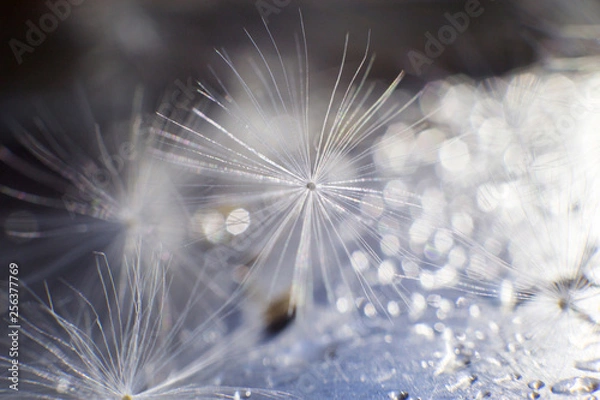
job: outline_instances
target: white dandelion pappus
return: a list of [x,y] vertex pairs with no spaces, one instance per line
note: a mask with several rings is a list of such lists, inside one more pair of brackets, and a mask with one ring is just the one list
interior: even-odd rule
[[[597,374],[600,370],[600,337],[598,333],[600,290],[598,283],[598,238],[596,226],[600,210],[597,193],[598,162],[588,163],[594,139],[589,133],[596,118],[579,120],[577,129],[567,130],[559,123],[575,99],[572,81],[555,72],[547,73],[537,66],[532,69],[474,84],[457,77],[437,84],[443,93],[425,93],[422,99],[431,100],[434,94],[441,99],[441,104],[430,103],[441,111],[432,115],[433,127],[451,144],[460,140],[468,150],[448,155],[440,151],[439,177],[446,197],[469,215],[469,223],[453,223],[448,240],[440,242],[447,255],[461,248],[463,253],[454,264],[461,279],[457,287],[471,294],[493,299],[491,304],[481,298],[477,299],[468,329],[478,333],[485,332],[485,342],[477,345],[477,361],[464,368],[488,389],[496,385],[509,390],[523,386],[507,397],[550,398],[595,392],[598,387]],[[458,175],[453,169],[459,157],[468,159]],[[452,346],[449,359],[459,354]]]
[[[218,364],[250,344],[253,332],[241,327],[240,333],[228,334],[224,333],[216,340],[202,340],[202,333],[210,333],[215,317],[198,326],[189,327],[189,318],[195,311],[196,303],[202,301],[202,296],[187,295],[188,302],[181,308],[174,310],[166,293],[172,289],[163,267],[140,265],[151,259],[137,254],[124,270],[128,272],[126,284],[119,284],[113,276],[104,254],[97,254],[97,276],[100,292],[98,298],[87,296],[72,287],[73,296],[53,298],[48,294],[47,304],[41,304],[36,308],[22,307],[21,352],[19,363],[21,378],[18,392],[2,388],[7,398],[49,399],[99,399],[132,400],[173,398],[184,399],[219,399],[254,398],[284,398],[285,393],[259,389],[239,389],[217,385],[210,381]],[[4,371],[12,361],[2,356],[0,360]]]
[[[560,189],[573,190],[575,184],[569,172],[567,154],[558,134],[552,127],[550,110],[556,109],[560,102],[547,88],[551,81],[535,69],[505,77],[487,79],[477,85],[460,77],[432,84],[422,97],[421,106],[426,110],[435,108],[439,111],[431,115],[432,129],[441,142],[437,172],[443,192],[448,204],[442,216],[452,228],[440,238],[440,246],[434,242],[430,246],[437,250],[434,255],[438,257],[441,249],[460,275],[466,275],[467,280],[476,283],[470,289],[477,290],[477,281],[482,274],[492,281],[498,276],[506,273],[506,269],[493,267],[499,263],[485,263],[487,257],[500,255],[507,241],[513,241],[507,231],[521,233],[515,227],[534,206],[542,204],[539,198],[543,190],[546,207],[558,202]],[[461,255],[451,260],[450,254],[460,250]],[[557,188],[558,180],[568,186]],[[492,254],[482,255],[489,250]],[[481,288],[484,293],[489,289]]]
[[[184,121],[164,116],[164,126],[156,129],[163,142],[155,152],[160,157],[198,174],[195,191],[185,199],[198,204],[197,214],[201,216],[203,239],[218,243],[226,243],[240,253],[252,254],[246,281],[277,299],[281,290],[290,289],[290,307],[310,305],[318,288],[324,288],[329,303],[344,295],[350,295],[355,300],[362,296],[383,309],[372,287],[382,277],[384,284],[394,288],[395,296],[402,296],[401,273],[392,262],[385,263],[384,272],[377,274],[385,259],[379,246],[391,253],[402,253],[407,257],[401,233],[413,214],[420,212],[418,199],[407,191],[401,180],[414,170],[411,144],[418,119],[407,123],[398,122],[397,117],[409,108],[414,98],[406,104],[398,105],[393,97],[404,73],[400,74],[381,92],[367,80],[372,63],[368,44],[357,68],[349,69],[347,63],[349,39],[346,35],[340,66],[332,82],[321,82],[311,74],[304,24],[301,20],[302,35],[296,42],[296,57],[287,58],[268,29],[273,58],[246,31],[256,58],[246,64],[236,63],[223,51],[216,51],[232,76],[233,83],[224,83],[216,73],[218,91],[201,84],[198,91],[209,103],[208,110],[195,108]],[[227,222],[231,220],[239,233],[232,232]],[[387,185],[395,179],[398,185]],[[387,233],[389,241],[381,241]]]
[[[103,251],[118,263],[123,254],[134,251],[140,239],[154,249],[162,248],[167,258],[179,245],[185,234],[185,213],[175,193],[172,176],[166,165],[161,165],[146,153],[151,139],[147,134],[141,111],[142,92],[138,91],[135,96],[131,119],[125,124],[118,124],[112,132],[102,134],[86,107],[85,96],[78,104],[83,104],[81,112],[73,112],[84,117],[86,123],[64,129],[45,107],[40,108],[38,117],[34,117],[35,128],[26,128],[18,122],[12,122],[14,136],[36,161],[24,159],[15,154],[6,146],[1,147],[0,160],[26,179],[0,184],[0,193],[46,208],[37,217],[40,225],[24,229],[7,229],[10,236],[30,239],[31,254],[44,255],[54,252],[53,247],[68,243],[70,247],[55,257],[47,257],[44,263],[45,267],[27,279],[30,284],[52,275],[54,271],[71,265],[81,257],[94,251]],[[38,184],[35,188],[31,185],[20,187],[21,180]]]
[[[598,239],[594,226],[599,204],[595,193],[597,166],[586,165],[584,174],[580,172],[583,153],[576,153],[582,136],[589,135],[583,130],[564,132],[558,122],[568,108],[569,102],[576,98],[573,82],[561,74],[544,72],[537,67],[505,78],[492,78],[477,87],[462,80],[438,83],[434,88],[442,88],[438,105],[425,93],[431,108],[433,103],[441,111],[431,116],[438,128],[466,144],[470,161],[459,176],[453,175],[440,155],[443,174],[439,175],[448,197],[472,206],[468,210],[470,223],[453,223],[452,235],[455,243],[468,250],[460,271],[463,289],[498,298],[509,308],[526,309],[530,303],[538,318],[524,318],[530,321],[540,321],[543,309],[556,317],[563,313],[578,316],[582,321],[592,317],[582,309],[582,298],[592,294],[590,275]],[[468,121],[454,119],[453,114],[466,115],[467,109],[471,114]]]
[[[468,249],[469,259],[464,268],[464,287],[488,296],[497,297],[502,305],[523,321],[521,331],[540,345],[549,339],[551,343],[562,340],[572,344],[584,344],[583,337],[594,338],[599,316],[597,305],[600,300],[600,289],[593,277],[597,272],[598,237],[594,227],[600,208],[591,182],[576,172],[575,164],[560,143],[548,147],[557,137],[541,138],[544,146],[535,141],[523,145],[520,152],[528,155],[528,162],[521,164],[521,176],[495,174],[477,192],[479,209],[476,234],[466,235],[455,232]],[[556,327],[561,325],[560,336],[556,332]]]
[[[542,204],[532,208],[530,203],[523,219],[505,232],[509,237],[506,263],[494,257],[482,257],[488,266],[477,271],[483,279],[495,279],[485,276],[490,269],[504,272],[494,280],[499,284],[497,294],[506,314],[498,321],[503,335],[510,344],[510,357],[525,381],[540,381],[545,383],[554,394],[582,394],[595,391],[594,386],[586,387],[578,384],[579,380],[595,379],[593,373],[599,373],[600,348],[599,321],[600,287],[597,280],[599,263],[598,252],[598,241],[591,230],[594,220],[598,220],[598,209],[565,210],[560,214],[551,214]],[[500,224],[500,228],[509,226]]]

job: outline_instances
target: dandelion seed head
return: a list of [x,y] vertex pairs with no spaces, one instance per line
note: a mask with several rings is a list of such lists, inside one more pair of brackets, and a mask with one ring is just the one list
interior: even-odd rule
[[[153,267],[143,268],[143,264],[151,259],[146,256],[124,261],[137,264],[123,269],[122,279],[113,275],[103,254],[98,254],[97,271],[98,275],[99,297],[92,293],[87,296],[71,287],[74,292],[72,297],[49,297],[49,303],[34,307],[24,306],[21,332],[31,353],[24,352],[19,364],[21,372],[27,375],[28,384],[20,388],[19,394],[27,398],[46,398],[58,396],[62,399],[100,398],[122,400],[168,398],[193,399],[211,397],[227,397],[226,392],[233,392],[233,388],[218,388],[198,382],[198,376],[202,376],[226,354],[242,343],[241,336],[250,341],[254,327],[243,328],[240,337],[232,338],[233,343],[223,344],[226,334],[217,314],[211,314],[211,318],[201,319],[201,324],[194,323],[200,312],[210,307],[205,301],[205,293],[193,291],[185,295],[184,305],[175,305],[174,296],[168,296],[170,281],[165,272],[165,268]],[[269,395],[268,391],[257,391]],[[154,262],[161,262],[157,256]],[[273,391],[273,398],[279,395]]]
[[[260,47],[251,35],[247,34],[251,46],[243,63],[223,50],[218,53],[230,74],[215,73],[216,86],[200,85],[199,92],[208,106],[194,108],[188,118],[184,120],[161,114],[164,124],[156,132],[159,145],[152,151],[157,157],[198,175],[196,185],[188,199],[199,204],[191,227],[197,239],[227,246],[237,253],[227,257],[253,260],[243,282],[261,287],[273,297],[284,287],[292,287],[292,304],[307,305],[323,291],[328,302],[335,303],[340,286],[359,297],[365,296],[372,305],[385,313],[385,306],[373,289],[374,285],[394,285],[397,292],[403,291],[386,272],[378,280],[377,272],[386,254],[407,255],[402,228],[421,207],[416,195],[410,193],[402,178],[417,170],[420,161],[414,154],[419,119],[413,116],[404,121],[400,116],[411,107],[414,98],[407,104],[396,104],[394,94],[402,74],[386,87],[380,87],[367,79],[371,64],[368,45],[356,68],[349,67],[347,36],[338,70],[328,80],[312,73],[309,48],[304,32],[299,36],[295,57],[279,46],[269,31],[270,46]],[[228,210],[245,209],[251,222],[240,224],[239,233],[231,233]],[[390,181],[396,181],[395,185],[385,185]],[[212,217],[218,211],[222,216]]]
[[[61,258],[44,259],[49,274],[61,268],[72,268],[82,255],[86,255],[93,251],[102,251],[119,261],[120,256],[133,254],[140,240],[157,249],[161,248],[166,259],[170,251],[180,245],[186,233],[183,212],[174,192],[173,177],[168,170],[169,165],[157,163],[147,152],[150,140],[145,121],[138,106],[139,96],[136,92],[131,120],[126,123],[114,122],[102,132],[86,106],[85,96],[76,99],[76,118],[85,120],[74,128],[60,118],[50,117],[49,106],[39,106],[42,117],[36,118],[32,128],[26,121],[11,124],[15,137],[31,155],[33,160],[12,156],[2,159],[3,163],[36,182],[41,193],[17,191],[2,184],[4,193],[46,208],[39,215],[38,227],[21,225],[20,231],[12,229],[11,235],[18,237],[25,235],[39,241],[32,241],[31,246],[41,246],[31,253],[43,258],[48,254],[55,254],[57,249],[43,247],[47,242],[68,243],[68,248],[61,249]],[[42,268],[30,278],[30,283],[45,278],[46,271]],[[19,179],[10,184],[19,185]],[[78,240],[69,240],[76,235]],[[62,210],[53,213],[51,209]]]

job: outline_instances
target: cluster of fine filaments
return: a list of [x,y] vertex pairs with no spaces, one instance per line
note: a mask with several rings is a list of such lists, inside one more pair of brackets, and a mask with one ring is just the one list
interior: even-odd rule
[[[297,347],[279,357],[264,357],[258,344],[268,343],[302,311],[299,331],[305,334],[309,319],[357,310],[369,321],[408,319],[415,326],[396,329],[419,343],[445,343],[427,358],[394,366],[376,384],[419,384],[400,370],[410,364],[412,374],[427,374],[455,397],[488,398],[482,384],[504,393],[506,367],[499,360],[511,359],[512,374],[549,382],[547,395],[588,393],[600,388],[600,378],[578,376],[581,371],[600,373],[598,325],[600,321],[599,195],[599,96],[585,88],[598,87],[598,74],[553,74],[541,68],[476,83],[459,77],[431,83],[416,97],[399,90],[402,73],[385,85],[368,78],[374,61],[368,43],[361,58],[351,61],[349,35],[345,39],[337,69],[330,74],[315,74],[302,21],[295,49],[283,49],[267,28],[267,47],[247,33],[249,58],[216,51],[224,68],[212,72],[212,84],[198,82],[195,106],[142,119],[136,109],[122,147],[93,128],[85,152],[72,137],[38,121],[34,132],[12,122],[16,136],[32,157],[22,157],[0,146],[0,162],[60,193],[58,198],[2,183],[0,192],[36,205],[64,211],[47,218],[57,229],[43,229],[32,223],[5,229],[10,237],[27,240],[84,235],[93,239],[42,265],[36,281],[94,251],[97,268],[81,286],[68,284],[62,296],[47,289],[47,299],[23,308],[23,389],[16,398],[62,399],[281,398],[289,394],[267,389],[235,389],[219,368],[228,361],[254,357],[263,368],[297,367]],[[321,344],[328,367],[334,364],[345,386],[356,372],[336,363],[337,343]],[[257,319],[256,304],[267,304],[264,320]],[[535,399],[544,384],[534,383],[528,396]],[[463,333],[451,324],[465,316]],[[448,384],[448,373],[460,373],[458,381]],[[240,361],[247,377],[256,371]],[[486,307],[495,320],[487,320],[480,310]],[[348,339],[351,329],[332,337]],[[391,334],[384,337],[385,343],[397,343]],[[269,374],[267,387],[278,387]],[[11,361],[0,354],[2,368]],[[394,390],[393,398],[409,398]]]
[[[193,327],[191,323],[203,300],[200,289],[196,287],[183,303],[177,304],[176,296],[170,295],[172,282],[165,273],[169,266],[154,257],[141,258],[139,253],[124,261],[125,275],[119,279],[115,278],[104,254],[97,253],[96,276],[90,277],[98,282],[97,290],[87,295],[68,285],[71,295],[55,299],[48,293],[48,299],[26,307],[22,331],[21,388],[18,392],[3,391],[10,398],[53,399],[79,399],[84,398],[121,400],[174,398],[187,399],[246,398],[252,394],[256,398],[279,398],[283,395],[275,391],[237,389],[204,382],[223,358],[233,355],[252,342],[253,330],[250,326],[237,334],[228,335],[214,318],[207,318],[199,325]],[[9,359],[2,355],[0,362],[4,367],[11,365]],[[219,341],[205,339],[207,333],[218,336]]]
[[[599,148],[593,126],[598,122],[598,96],[587,89],[598,85],[598,74],[553,73],[535,68],[504,78],[492,78],[480,84],[458,79],[434,83],[420,103],[438,110],[431,118],[443,152],[449,137],[461,145],[453,165],[442,160],[439,175],[450,218],[462,223],[454,223],[453,247],[465,248],[465,256],[452,266],[461,277],[459,286],[469,291],[491,297],[502,306],[505,315],[494,322],[494,333],[508,342],[514,369],[526,380],[533,379],[528,396],[540,396],[541,387],[546,387],[545,396],[591,393],[597,390],[600,288],[598,278],[598,231],[596,227],[600,211],[597,191],[599,163],[589,157]],[[502,350],[496,349],[491,354],[505,356]]]
[[247,69],[224,53],[218,53],[233,76],[232,81],[212,89],[202,85],[198,90],[205,101],[192,110],[187,119],[177,119],[164,115],[164,125],[157,130],[162,145],[154,152],[160,157],[198,175],[188,196],[199,218],[198,239],[233,248],[249,271],[246,276],[246,285],[262,287],[271,298],[289,290],[290,307],[304,307],[313,302],[313,293],[324,292],[332,305],[342,297],[358,302],[358,298],[365,298],[378,309],[383,306],[371,287],[382,282],[392,287],[396,297],[404,297],[401,281],[403,275],[386,256],[402,254],[408,259],[405,227],[411,215],[422,211],[417,197],[409,193],[400,179],[408,174],[411,154],[402,145],[411,136],[418,119],[401,121],[401,116],[416,98],[400,105],[393,97],[403,74],[381,89],[366,80],[372,64],[367,44],[364,55],[355,69],[347,65],[348,37],[344,46],[340,66],[329,83],[311,76],[307,45],[302,34],[295,57],[284,57],[273,38],[271,44],[272,58],[248,36],[254,47],[255,57]]

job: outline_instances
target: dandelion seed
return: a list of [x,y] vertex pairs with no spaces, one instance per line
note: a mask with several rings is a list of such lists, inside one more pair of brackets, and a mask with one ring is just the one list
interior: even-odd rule
[[[431,127],[444,133],[438,137],[444,143],[438,153],[440,165],[435,165],[442,196],[448,200],[440,217],[446,219],[450,228],[427,227],[427,219],[416,219],[411,231],[414,246],[422,246],[425,257],[440,260],[448,266],[418,274],[423,288],[446,287],[444,273],[457,282],[454,286],[475,295],[491,298],[502,307],[493,323],[486,310],[490,307],[483,299],[469,308],[470,329],[486,320],[490,327],[483,328],[489,338],[502,338],[500,345],[503,349],[491,350],[499,368],[508,365],[529,381],[542,380],[549,388],[586,378],[576,366],[598,358],[598,309],[600,291],[596,280],[598,240],[596,225],[600,203],[597,192],[598,172],[597,157],[590,163],[595,140],[586,133],[585,125],[594,126],[594,119],[582,113],[572,129],[564,129],[560,116],[570,116],[569,107],[577,97],[574,82],[592,80],[535,69],[510,76],[490,79],[477,85],[457,79],[435,84],[422,96],[421,107],[440,110],[430,117]],[[514,379],[496,382],[506,389],[516,384]],[[476,364],[468,368],[480,376],[489,376],[489,369],[483,375]],[[441,320],[448,321],[441,309],[435,315]],[[541,392],[529,392],[530,396],[546,396]],[[451,169],[460,167],[460,174],[453,174]],[[458,151],[451,147],[459,142]],[[437,89],[442,92],[435,101]]]
[[[324,289],[329,303],[336,304],[337,285],[352,293],[365,295],[381,310],[385,310],[385,303],[379,302],[373,288],[377,282],[377,268],[383,262],[378,247],[410,258],[400,234],[412,218],[410,214],[421,212],[419,199],[404,188],[403,179],[409,180],[419,161],[412,153],[414,132],[419,122],[414,116],[401,123],[394,123],[412,104],[397,105],[392,98],[403,74],[380,92],[366,80],[373,61],[369,59],[369,45],[356,70],[347,66],[348,35],[345,42],[341,64],[332,85],[317,80],[311,72],[303,23],[302,33],[297,42],[297,57],[287,58],[267,29],[274,58],[247,33],[257,58],[244,67],[223,51],[217,51],[234,78],[234,83],[225,83],[215,74],[219,87],[216,91],[200,84],[199,93],[211,104],[203,109],[196,107],[185,122],[164,115],[164,126],[155,130],[161,141],[154,154],[198,175],[197,191],[193,196],[201,215],[220,209],[244,209],[249,215],[244,217],[243,229],[228,236],[218,236],[218,241],[254,257],[247,279],[265,288],[264,277],[271,277],[265,289],[274,298],[287,287],[292,287],[290,306],[303,307],[313,302],[312,297]],[[404,296],[399,271],[385,272],[379,283],[393,288],[397,295]],[[214,242],[214,233],[204,231],[204,239]],[[396,226],[396,240],[389,237],[391,226]],[[393,189],[387,182],[396,182]]]
[[[224,343],[229,334],[221,333],[219,341],[204,341],[203,333],[218,326],[218,317],[206,318],[201,325],[189,326],[194,320],[198,307],[202,308],[202,296],[195,292],[186,296],[187,301],[178,308],[168,294],[171,282],[160,267],[147,268],[139,263],[148,261],[149,257],[135,257],[132,265],[123,269],[129,273],[126,285],[119,285],[111,273],[104,254],[97,254],[97,271],[101,297],[96,301],[93,296],[85,296],[73,288],[75,299],[66,298],[58,299],[48,296],[48,303],[39,307],[37,313],[33,308],[26,310],[21,332],[28,341],[22,343],[24,351],[20,360],[21,385],[17,396],[10,398],[46,399],[50,398],[71,399],[89,398],[94,399],[135,400],[169,398],[188,399],[213,398],[226,398],[234,395],[236,389],[198,383],[227,355],[231,356],[252,342],[254,327],[242,328],[239,334],[231,334],[231,342]],[[247,389],[242,393],[254,393],[256,398],[281,398],[284,394],[279,392],[257,389],[251,392]],[[9,366],[10,360],[1,356],[0,364]]]
[[[39,107],[40,117],[34,118],[35,128],[26,128],[18,122],[12,122],[14,136],[37,161],[22,159],[5,146],[0,146],[0,161],[25,177],[35,181],[40,194],[31,189],[21,190],[20,180],[0,183],[0,193],[43,207],[37,222],[18,226],[7,226],[7,232],[10,236],[36,238],[29,244],[33,250],[27,253],[43,256],[56,252],[54,248],[69,243],[68,250],[61,246],[62,253],[54,257],[46,257],[43,267],[27,278],[30,285],[51,276],[62,268],[70,268],[84,256],[94,251],[103,251],[110,257],[115,257],[115,265],[127,252],[134,252],[140,240],[155,249],[162,248],[166,260],[180,244],[185,234],[185,211],[174,190],[173,179],[165,165],[159,165],[153,157],[149,157],[146,150],[151,139],[147,134],[140,107],[141,91],[135,97],[131,120],[125,126],[117,124],[116,132],[101,134],[95,122],[88,117],[82,125],[75,127],[68,125],[64,128],[50,116],[51,112],[45,107]],[[80,113],[85,117],[90,113],[83,105]],[[79,129],[78,135],[68,134],[71,129]],[[81,94],[81,104],[87,104]],[[53,208],[67,212],[54,212]]]

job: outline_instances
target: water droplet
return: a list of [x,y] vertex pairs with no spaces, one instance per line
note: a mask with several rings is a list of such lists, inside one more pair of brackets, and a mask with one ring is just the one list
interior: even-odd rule
[[463,234],[469,236],[471,235],[474,226],[472,217],[468,213],[464,212],[457,212],[452,215],[451,219],[451,223],[454,228]]
[[434,308],[438,308],[442,298],[439,294],[432,294],[427,297],[427,301],[430,306]]
[[487,391],[479,391],[476,396],[475,399],[476,400],[481,400],[485,398],[490,398],[491,396],[491,392]]
[[317,380],[314,375],[310,374],[312,373],[308,373],[303,375],[298,379],[297,386],[299,390],[306,394],[312,393],[316,390],[317,386],[316,384]]
[[250,224],[250,215],[248,211],[242,208],[239,208],[234,210],[230,213],[226,219],[226,228],[229,233],[233,235],[238,235],[246,231]]
[[243,391],[237,391],[234,393],[233,400],[237,400],[248,399],[250,398],[252,394],[250,390],[245,390]]
[[387,310],[390,315],[390,316],[395,317],[399,315],[400,313],[400,307],[397,302],[393,301],[389,301],[387,305]]
[[545,385],[545,383],[540,380],[536,380],[528,383],[528,387],[532,389],[537,390],[543,388]]
[[579,394],[590,393],[595,391],[599,388],[600,384],[600,380],[590,377],[576,377],[560,381],[553,385],[551,389],[553,393],[560,394]]
[[519,375],[521,374],[514,372],[501,376],[493,380],[497,383],[503,383],[513,381],[517,381],[522,379],[522,375]]
[[390,260],[385,260],[379,265],[378,270],[378,278],[379,282],[383,285],[387,285],[392,284],[396,275],[396,269],[394,263]]
[[63,394],[68,392],[70,388],[70,384],[69,380],[65,379],[60,379],[57,383],[56,388],[56,392],[59,393]]
[[390,400],[405,400],[409,398],[409,393],[404,391],[396,392],[397,391],[392,391],[388,393],[388,396]]
[[527,398],[530,400],[538,400],[536,399],[540,398],[540,394],[536,392],[530,392],[529,394],[528,392]]
[[349,308],[349,303],[347,299],[342,297],[336,301],[336,306],[337,310],[341,313],[345,313],[348,312]]
[[447,390],[451,392],[455,392],[456,390],[468,388],[471,384],[477,380],[477,376],[472,374],[462,374],[464,375],[458,377],[457,381],[452,385],[446,385]]
[[438,332],[439,333],[441,333],[445,331],[446,327],[443,323],[439,322],[438,322],[434,324],[434,330]]
[[470,316],[474,318],[478,318],[481,314],[481,312],[479,306],[475,304],[474,304],[469,307],[469,312]]
[[420,324],[415,324],[413,330],[414,328],[415,333],[421,335],[425,336],[427,339],[432,340],[434,339],[434,330],[429,326],[423,323],[418,323]]
[[596,372],[600,372],[600,359],[596,359],[596,360],[583,361],[579,361],[575,363],[575,367],[578,369],[586,371]]
[[458,172],[463,170],[470,162],[470,157],[468,145],[459,139],[453,139],[451,140],[446,140],[442,145],[439,151],[439,159],[443,168],[450,172]]
[[367,303],[365,306],[363,311],[365,316],[369,318],[373,318],[377,315],[377,311],[375,307],[372,303]]

